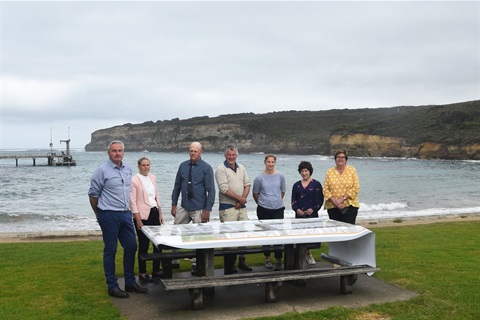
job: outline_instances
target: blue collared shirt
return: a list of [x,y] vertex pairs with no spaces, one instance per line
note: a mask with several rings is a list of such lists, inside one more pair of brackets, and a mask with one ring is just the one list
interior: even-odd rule
[[176,206],[180,195],[182,196],[181,202],[181,206],[187,211],[206,210],[211,212],[215,201],[215,187],[213,170],[211,166],[201,159],[192,166],[192,175],[193,197],[189,198],[187,194],[190,168],[190,159],[181,163],[178,169],[172,194],[172,206]]
[[102,210],[123,211],[130,210],[130,194],[132,174],[131,168],[122,162],[122,167],[117,167],[110,159],[97,168],[92,175],[90,187],[88,193],[90,197],[98,198],[98,202],[97,207]]
[[223,163],[225,167],[234,171],[235,172],[237,172],[238,166],[238,165],[235,161],[235,168],[232,169],[228,162],[225,160]]

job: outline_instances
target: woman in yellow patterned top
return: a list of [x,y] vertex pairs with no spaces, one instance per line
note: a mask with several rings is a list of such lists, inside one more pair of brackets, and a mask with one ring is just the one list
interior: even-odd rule
[[323,187],[323,193],[326,200],[324,208],[328,211],[329,219],[355,224],[359,206],[358,194],[360,190],[360,186],[357,173],[354,167],[347,165],[348,157],[347,151],[342,149],[335,152],[335,160],[336,166],[327,170]]

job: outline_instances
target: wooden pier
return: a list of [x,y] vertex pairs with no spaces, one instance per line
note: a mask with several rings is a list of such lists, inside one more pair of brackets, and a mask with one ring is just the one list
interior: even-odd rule
[[55,152],[50,154],[42,155],[0,155],[0,159],[15,159],[17,168],[19,164],[19,159],[32,159],[33,163],[33,167],[37,165],[37,159],[47,159],[47,166],[76,166],[76,162],[72,158],[71,156],[67,156],[62,153],[62,155],[57,155]]
[[[32,159],[33,163],[33,166],[36,166],[36,160],[46,158],[48,166],[76,166],[76,162],[73,158],[70,153],[70,149],[69,142],[70,144],[70,139],[67,140],[60,140],[60,143],[65,142],[66,144],[66,153],[62,151],[60,155],[52,151],[51,149],[50,153],[44,154],[39,154],[35,155],[33,154],[27,155],[29,154],[11,155],[0,155],[0,159],[15,159],[17,168],[19,164],[19,159]],[[53,143],[50,143],[51,148],[52,147]]]

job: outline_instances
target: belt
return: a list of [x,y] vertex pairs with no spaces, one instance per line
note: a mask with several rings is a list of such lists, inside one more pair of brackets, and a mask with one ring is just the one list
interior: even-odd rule
[[129,210],[103,210],[106,211],[110,211],[118,213],[127,213],[131,211]]
[[108,211],[118,213],[127,213],[131,211],[129,210],[108,210],[98,209],[99,211],[99,213]]

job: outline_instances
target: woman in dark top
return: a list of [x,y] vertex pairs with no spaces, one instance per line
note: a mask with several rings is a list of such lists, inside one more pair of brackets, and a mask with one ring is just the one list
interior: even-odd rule
[[[313,168],[310,162],[303,161],[298,165],[298,170],[303,180],[298,181],[293,185],[291,197],[291,206],[295,213],[296,218],[318,218],[318,212],[323,205],[324,197],[321,183],[310,176],[313,174]],[[315,264],[315,261],[309,249],[307,252],[307,264]]]

